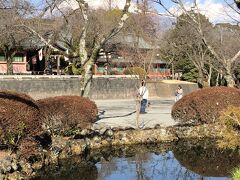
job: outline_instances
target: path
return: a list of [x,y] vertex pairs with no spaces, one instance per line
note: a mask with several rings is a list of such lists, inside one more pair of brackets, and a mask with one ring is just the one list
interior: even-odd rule
[[[135,128],[136,127],[136,123],[135,100],[131,99],[133,100],[97,100],[95,101],[98,107],[99,111],[99,120],[95,123],[94,127],[131,127]],[[174,103],[174,99],[165,99],[154,98],[150,99],[151,106],[147,109],[148,113],[146,114],[140,114],[140,126],[144,128],[150,128],[154,127],[158,124],[163,127],[171,126],[177,123],[171,118],[171,108]]]

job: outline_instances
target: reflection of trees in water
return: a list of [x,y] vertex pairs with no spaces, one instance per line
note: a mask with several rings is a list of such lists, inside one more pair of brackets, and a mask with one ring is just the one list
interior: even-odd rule
[[114,162],[113,158],[111,162],[104,160],[102,160],[100,165],[98,169],[98,179],[104,179],[108,176],[112,174],[112,172],[117,170],[118,168],[118,167],[115,161]]
[[152,161],[149,162],[148,173],[149,171],[149,179],[154,179],[157,177],[161,177],[160,179],[184,179],[189,179],[189,180],[193,179],[195,180],[196,178],[196,174],[195,174],[181,166],[179,164],[174,157],[173,153],[170,151],[163,153],[158,153],[152,154]]
[[[165,147],[164,146],[158,147],[155,146],[146,148],[143,146],[125,148],[124,156],[119,156],[120,153],[115,153],[120,157],[128,157],[125,161],[127,160],[128,164],[127,168],[131,168],[131,171],[135,171],[135,178],[140,180],[143,179],[153,179],[157,177],[177,179],[203,179],[204,176],[221,177],[228,177],[233,167],[237,166],[240,161],[240,157],[237,152],[227,151],[223,151],[216,148],[215,143],[214,145],[215,140],[211,141],[198,142],[189,140],[187,141],[181,141],[174,145],[169,146]],[[114,171],[119,170],[120,167],[115,167]],[[149,152],[156,152],[154,154]],[[125,169],[125,166],[121,167]]]
[[151,160],[151,155],[147,153],[140,153],[136,154],[133,158],[135,159],[131,159],[131,164],[133,160],[134,162],[135,160],[136,175],[136,179],[141,180],[147,180],[151,178],[147,177],[146,172],[149,170],[143,166],[145,165],[143,164],[147,164],[149,160],[150,162]]
[[215,147],[215,141],[206,141],[206,139],[203,143],[199,144],[191,144],[187,141],[181,141],[177,144],[178,145],[173,147],[173,150],[175,158],[179,161],[181,165],[194,172],[200,174],[198,175],[206,176],[223,177],[227,177],[231,175],[230,173],[234,167],[238,166],[240,163],[240,158],[239,153],[235,151],[227,150],[224,151]]
[[56,166],[51,166],[46,169],[43,171],[39,172],[39,175],[32,179],[39,180],[86,180],[97,180],[97,176],[98,174],[96,166],[93,163],[85,161],[84,158],[80,157],[81,156],[77,156],[70,159],[60,161],[58,165]]
[[[111,156],[120,157],[118,158],[113,158],[109,164],[104,160],[100,163],[104,168],[100,167],[99,175],[99,179],[103,179],[108,176],[115,172],[120,173],[128,173],[128,178],[132,177],[134,179],[143,180],[154,179],[157,177],[161,177],[161,179],[170,179],[168,178],[177,179],[196,179],[197,175],[188,170],[181,166],[179,164],[171,151],[169,151],[168,146],[161,145],[161,147],[154,146],[146,148],[145,146],[123,147],[116,149],[108,150],[108,152],[112,152]],[[150,152],[157,152],[155,154]],[[131,176],[134,174],[134,177]]]
[[[237,166],[240,161],[240,156],[235,152],[217,150],[214,145],[213,147],[212,141],[205,141],[205,143],[197,143],[189,140],[187,141],[180,141],[176,144],[163,144],[148,146],[128,146],[114,147],[106,149],[93,150],[82,159],[79,157],[73,158],[61,164],[57,168],[54,175],[49,174],[41,177],[52,177],[49,179],[84,179],[93,180],[98,179],[100,180],[109,177],[114,177],[114,175],[124,173],[128,178],[141,180],[156,179],[185,179],[190,180],[201,179],[205,176],[212,176],[217,177],[221,176],[228,177],[233,167]],[[120,174],[118,178],[122,178]],[[51,169],[47,172],[53,171]],[[98,163],[95,166],[94,163]]]

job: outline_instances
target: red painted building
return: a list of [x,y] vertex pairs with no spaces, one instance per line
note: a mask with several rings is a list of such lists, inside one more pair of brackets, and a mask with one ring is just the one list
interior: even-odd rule
[[[27,70],[27,53],[23,52],[24,53],[17,53],[13,58],[13,73],[16,74],[23,74],[28,73]],[[3,54],[0,54],[0,74],[6,74],[7,72],[7,63]]]

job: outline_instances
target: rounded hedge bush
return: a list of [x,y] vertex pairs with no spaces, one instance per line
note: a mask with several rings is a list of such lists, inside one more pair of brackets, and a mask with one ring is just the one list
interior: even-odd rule
[[27,139],[34,139],[35,136],[39,135],[42,131],[40,112],[37,103],[30,97],[28,95],[15,92],[5,91],[0,91],[0,143],[3,147],[18,148],[21,143]]
[[38,102],[40,109],[41,113],[43,116],[44,128],[51,131],[51,133],[56,134],[61,134],[63,135],[74,133],[75,130],[83,129],[85,128],[89,128],[97,119],[97,107],[95,103],[87,98],[78,96],[59,96],[55,97],[52,97],[44,99],[38,100]]
[[221,112],[229,106],[231,105],[234,106],[240,106],[240,90],[235,88],[225,87],[221,86],[223,87],[216,87],[204,88],[193,92],[185,96],[177,102],[176,102],[172,108],[172,110],[171,114],[174,120],[175,120],[181,123],[186,123],[190,122],[195,123],[212,123],[217,122]]

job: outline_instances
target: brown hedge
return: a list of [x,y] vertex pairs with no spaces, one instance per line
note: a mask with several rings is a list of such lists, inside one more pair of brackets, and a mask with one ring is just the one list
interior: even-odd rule
[[45,127],[53,133],[61,134],[75,129],[78,128],[82,129],[90,127],[97,119],[97,107],[95,103],[87,98],[82,97],[78,96],[56,96],[58,97],[54,97],[38,100],[39,107],[44,120],[43,120],[45,124]]
[[5,91],[0,91],[0,143],[2,146],[13,147],[18,148],[19,144],[25,139],[29,138],[33,138],[34,136],[39,135],[42,131],[41,125],[40,112],[37,103],[30,97],[28,95],[15,92]]
[[172,110],[171,114],[174,120],[178,121],[181,123],[191,122],[196,123],[212,123],[217,121],[220,115],[220,113],[230,105],[235,106],[240,106],[240,90],[235,88],[225,87],[221,86],[223,87],[214,87],[201,89],[193,92],[185,96],[177,102],[176,102],[172,108]]

